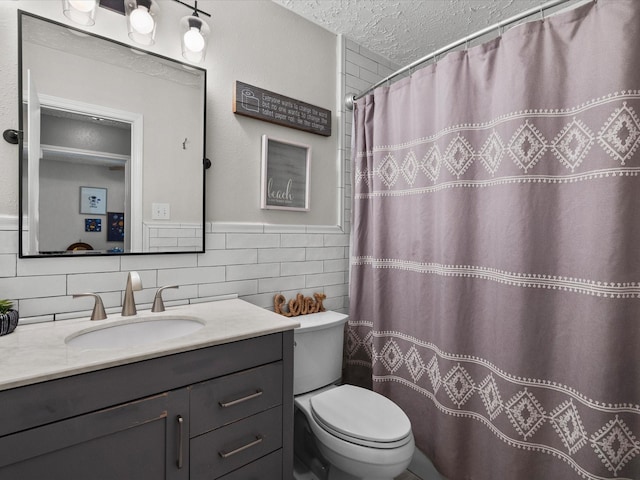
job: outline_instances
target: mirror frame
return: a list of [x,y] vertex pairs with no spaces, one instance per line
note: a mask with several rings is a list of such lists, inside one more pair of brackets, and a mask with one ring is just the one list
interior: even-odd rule
[[[18,137],[18,198],[18,250],[19,258],[69,258],[107,256],[192,254],[204,253],[206,233],[205,229],[206,211],[206,170],[211,167],[211,162],[206,157],[206,149],[207,77],[207,69],[152,52],[106,37],[29,12],[17,9],[17,21],[18,43],[17,47],[18,59],[17,65],[18,71],[18,128],[20,133]],[[23,76],[23,17],[29,17],[55,25],[62,28],[76,31],[83,35],[89,36],[133,50],[140,54],[147,55],[182,66],[188,69],[201,71],[203,75],[203,89],[202,162],[202,231],[201,248],[196,250],[180,251],[123,252],[85,251],[81,254],[68,253],[36,254],[26,253],[24,249],[23,234],[25,207],[23,200],[25,194],[23,156],[25,152],[24,143],[24,134],[25,130],[23,106],[25,100],[24,96],[25,80]]]

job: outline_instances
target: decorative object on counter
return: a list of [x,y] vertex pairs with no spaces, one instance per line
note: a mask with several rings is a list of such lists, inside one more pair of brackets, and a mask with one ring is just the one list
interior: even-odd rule
[[[276,294],[274,297],[274,309],[275,313],[288,317],[292,317],[320,312],[324,312],[323,300],[326,299],[326,295],[322,293],[314,293],[313,297],[305,297],[300,293],[287,303],[287,302],[283,294]],[[288,310],[283,309],[288,305]]]
[[13,309],[13,303],[9,300],[4,299],[0,301],[0,336],[6,335],[13,332],[17,326],[19,318],[19,314],[17,310]]
[[236,81],[234,86],[233,113],[308,132],[326,136],[331,136],[331,122],[332,114],[330,110],[316,106],[257,87],[242,82]]
[[120,242],[124,241],[125,221],[123,212],[107,212],[107,221],[108,225],[107,230],[107,241],[115,241]]
[[107,188],[85,187],[80,187],[80,214],[95,214],[102,215],[106,214],[107,196]]
[[261,208],[297,211],[309,211],[309,196],[311,149],[308,145],[299,144],[278,139],[263,135],[262,140],[261,198]]
[[101,232],[101,219],[91,219],[87,218],[86,220],[85,218],[85,232]]

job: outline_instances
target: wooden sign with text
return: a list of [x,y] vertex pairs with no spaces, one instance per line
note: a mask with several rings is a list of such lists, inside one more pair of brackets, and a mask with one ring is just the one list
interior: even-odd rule
[[331,111],[323,108],[319,107],[250,85],[236,80],[234,90],[233,109],[234,113],[266,121],[272,123],[325,136],[331,136]]

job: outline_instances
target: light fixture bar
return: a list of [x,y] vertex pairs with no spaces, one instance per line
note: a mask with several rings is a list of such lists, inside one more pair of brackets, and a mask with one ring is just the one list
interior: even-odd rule
[[212,16],[208,13],[204,11],[197,8],[197,1],[195,1],[195,6],[192,6],[180,0],[174,0],[174,1],[187,7],[195,12],[200,13],[208,17]]

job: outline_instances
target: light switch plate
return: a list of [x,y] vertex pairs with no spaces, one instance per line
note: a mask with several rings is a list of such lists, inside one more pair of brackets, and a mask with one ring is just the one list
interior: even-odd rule
[[170,204],[166,203],[152,203],[152,220],[170,220]]

